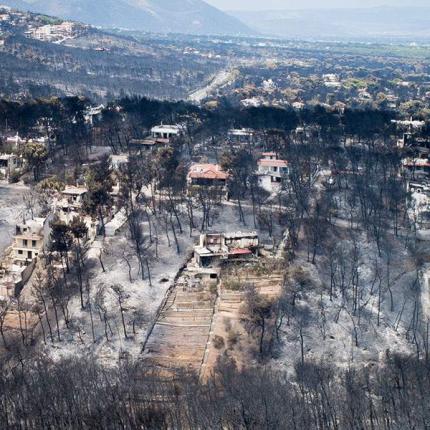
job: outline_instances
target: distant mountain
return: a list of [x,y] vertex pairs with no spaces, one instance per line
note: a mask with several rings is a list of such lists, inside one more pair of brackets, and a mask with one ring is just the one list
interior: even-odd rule
[[307,39],[311,38],[354,39],[430,39],[430,7],[374,7],[376,8],[346,9],[323,9],[260,11],[256,12],[238,11],[231,12],[232,15],[241,20],[246,24],[263,34],[293,38]]
[[171,33],[206,34],[241,34],[245,35],[252,34],[252,30],[237,19],[209,5],[201,0],[0,0],[0,4],[4,4],[16,8],[78,21],[93,25],[107,27],[117,27],[150,32]]
[[0,0],[0,6],[3,5],[4,5],[17,9],[26,10],[28,7],[28,3],[24,0]]

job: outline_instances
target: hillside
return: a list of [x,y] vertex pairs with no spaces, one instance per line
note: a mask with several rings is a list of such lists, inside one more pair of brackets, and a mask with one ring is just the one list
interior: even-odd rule
[[95,0],[91,1],[81,0],[3,0],[2,3],[16,8],[78,21],[97,26],[125,28],[149,32],[170,33],[208,34],[252,34],[251,30],[237,19],[228,15],[200,0]]
[[118,35],[108,34],[91,26],[67,22],[63,23],[59,19],[37,14],[0,8],[3,18],[0,22],[0,94],[7,97],[24,98],[29,95],[40,97],[77,94],[97,99],[103,98],[110,94],[137,94],[161,98],[183,98],[224,65],[221,59],[209,59],[200,55],[184,55],[182,46],[165,46],[163,40],[156,37],[146,36],[140,41]]

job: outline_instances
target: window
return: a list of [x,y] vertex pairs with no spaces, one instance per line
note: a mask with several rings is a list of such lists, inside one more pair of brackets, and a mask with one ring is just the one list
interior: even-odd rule
[[32,246],[33,248],[36,247],[36,242],[37,244],[36,240],[32,240]]
[[22,250],[18,250],[18,254],[21,255],[23,254],[23,251]]
[[24,239],[23,242],[23,246],[27,247],[28,245],[28,240]]

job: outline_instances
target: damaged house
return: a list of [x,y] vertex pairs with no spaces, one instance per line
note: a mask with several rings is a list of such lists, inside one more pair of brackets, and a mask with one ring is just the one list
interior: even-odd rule
[[259,238],[257,232],[235,232],[231,233],[209,233],[200,235],[199,244],[194,249],[194,260],[197,265],[204,268],[218,266],[224,262],[238,259],[251,258],[258,255],[259,243]]
[[288,166],[288,162],[285,160],[279,159],[277,154],[273,152],[262,153],[262,158],[258,162],[258,179],[260,187],[271,193],[278,191],[281,187],[283,182],[288,175],[289,171]]

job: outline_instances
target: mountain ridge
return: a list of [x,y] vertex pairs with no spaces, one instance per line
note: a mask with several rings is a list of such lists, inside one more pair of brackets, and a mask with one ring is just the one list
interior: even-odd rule
[[430,39],[430,7],[424,6],[411,7],[391,6],[386,5],[377,7],[318,9],[295,9],[255,11],[232,11],[228,13],[239,19],[250,27],[264,35],[303,39],[314,38],[389,39]]
[[15,8],[77,21],[96,26],[123,28],[148,32],[167,33],[249,35],[255,33],[238,19],[221,11],[201,0],[66,0],[0,0],[0,4]]

